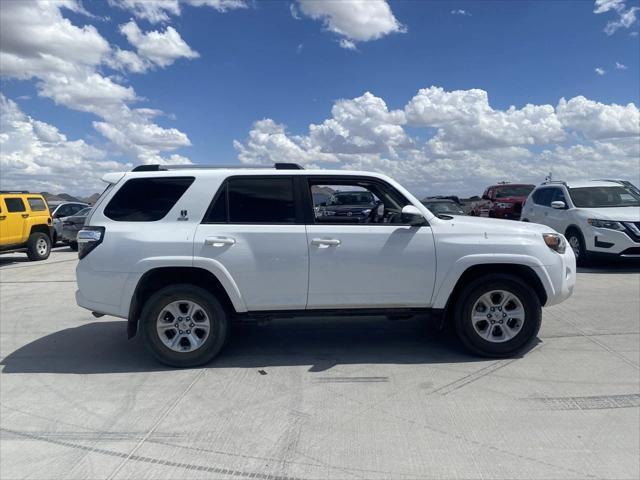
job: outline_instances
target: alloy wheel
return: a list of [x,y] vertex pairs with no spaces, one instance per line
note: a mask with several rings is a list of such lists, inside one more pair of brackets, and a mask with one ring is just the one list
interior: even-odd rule
[[515,337],[521,330],[525,320],[525,311],[521,300],[514,294],[505,290],[492,290],[480,296],[473,306],[471,314],[472,318],[472,324],[475,331],[482,339],[494,343],[500,343],[508,341]]
[[156,328],[158,336],[164,345],[173,351],[183,353],[195,351],[202,346],[207,339],[210,333],[211,325],[209,317],[204,308],[200,305],[190,300],[177,300],[166,305],[160,312],[157,318],[156,324]]

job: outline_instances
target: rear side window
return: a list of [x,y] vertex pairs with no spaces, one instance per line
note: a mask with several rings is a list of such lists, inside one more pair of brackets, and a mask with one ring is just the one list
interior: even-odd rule
[[28,198],[28,202],[30,207],[32,211],[43,211],[47,208],[44,201],[42,199],[38,198]]
[[104,215],[113,220],[120,221],[142,222],[155,221],[163,219],[193,182],[195,177],[162,177],[160,178],[138,178],[129,180],[117,191],[104,210]]
[[295,209],[293,179],[289,177],[275,177],[271,178],[257,177],[249,177],[245,178],[232,178],[227,181],[227,195],[229,218],[230,223],[295,223],[296,219]]
[[8,212],[24,212],[26,209],[23,200],[20,198],[5,198],[5,202],[7,209]]

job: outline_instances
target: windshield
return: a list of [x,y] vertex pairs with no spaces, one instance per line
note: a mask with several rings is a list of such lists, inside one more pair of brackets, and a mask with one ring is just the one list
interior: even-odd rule
[[526,185],[522,186],[499,187],[496,191],[496,198],[519,197],[524,197],[528,196],[535,187],[534,185]]
[[620,207],[635,206],[640,206],[640,195],[636,194],[630,189],[620,186],[613,186],[609,187],[592,187],[570,188],[569,191],[571,199],[576,207],[587,208]]
[[77,216],[86,216],[90,212],[92,208],[90,207],[80,210],[78,213],[74,214]]
[[327,206],[348,205],[368,205],[374,202],[373,196],[370,192],[366,192],[347,192],[334,194],[327,203]]
[[452,202],[446,202],[442,201],[440,202],[424,202],[424,205],[433,213],[437,215],[442,213],[446,214],[459,215],[464,215],[463,209],[458,205]]

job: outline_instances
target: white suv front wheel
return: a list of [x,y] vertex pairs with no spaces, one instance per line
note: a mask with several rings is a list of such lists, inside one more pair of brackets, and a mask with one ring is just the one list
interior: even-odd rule
[[492,274],[478,278],[464,287],[456,303],[454,312],[456,332],[464,345],[473,352],[490,357],[506,357],[514,355],[526,349],[535,339],[540,328],[542,312],[540,302],[532,287],[516,276],[505,274]]
[[178,284],[161,289],[149,298],[145,305],[141,316],[142,330],[145,345],[160,362],[175,367],[194,367],[208,363],[217,355],[225,344],[229,329],[227,313],[216,297],[206,290],[191,284]]

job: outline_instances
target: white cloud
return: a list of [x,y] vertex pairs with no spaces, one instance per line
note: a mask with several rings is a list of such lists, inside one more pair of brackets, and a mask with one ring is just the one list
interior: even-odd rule
[[46,191],[59,193],[64,191],[77,194],[91,194],[101,189],[100,178],[105,172],[130,169],[132,165],[120,163],[106,159],[106,152],[87,144],[84,140],[70,140],[54,126],[34,119],[21,111],[16,103],[0,94],[0,167],[1,173],[0,184],[2,189],[27,189],[35,191]]
[[326,29],[342,37],[341,46],[345,48],[355,47],[355,42],[362,42],[376,40],[392,33],[405,32],[405,28],[394,16],[386,0],[354,0],[344,1],[322,0],[298,0],[298,10],[292,8],[292,14],[294,18],[300,13],[313,19],[321,21]]
[[196,7],[200,7],[204,6],[212,8],[220,12],[225,12],[230,10],[248,8],[247,3],[243,0],[108,0],[108,3],[113,6],[130,11],[136,18],[147,21],[151,23],[160,23],[169,21],[171,16],[177,16],[181,15],[181,3]]
[[606,71],[600,67],[596,67],[594,70],[597,75],[602,76],[606,74]]
[[637,14],[640,10],[640,7],[635,6],[628,8],[626,7],[625,0],[596,0],[595,3],[594,13],[599,14],[613,12],[617,15],[617,20],[612,20],[607,23],[603,31],[608,35],[613,35],[619,28],[629,28],[636,23],[637,18]]
[[626,70],[628,67],[625,65],[619,62],[615,62],[615,68],[621,70]]
[[339,41],[339,44],[341,48],[354,51],[357,50],[356,44],[352,41],[344,38]]
[[166,67],[170,65],[178,58],[186,58],[191,59],[199,57],[199,54],[190,48],[177,31],[169,25],[164,32],[155,30],[143,33],[135,22],[132,20],[127,23],[120,26],[120,31],[137,50],[138,57],[161,67]]
[[471,13],[463,9],[455,9],[450,12],[452,15],[467,16],[471,16]]
[[132,108],[131,104],[140,100],[132,87],[121,84],[119,78],[106,76],[99,72],[103,66],[126,65],[126,70],[144,72],[150,62],[164,67],[180,56],[192,57],[196,55],[170,26],[163,32],[144,33],[130,29],[130,34],[144,56],[111,47],[93,26],[76,26],[62,16],[61,8],[70,8],[80,13],[84,12],[77,2],[49,2],[42,0],[35,2],[0,2],[0,56],[3,78],[35,79],[39,96],[50,98],[57,104],[69,108],[94,114],[101,119],[95,123],[97,130],[123,152],[143,162],[159,158],[162,152],[171,151],[190,144],[187,135],[175,129],[160,127],[151,120],[158,114],[149,109]]
[[431,87],[419,91],[402,109],[389,109],[383,100],[368,92],[360,97],[336,101],[329,118],[318,124],[311,124],[304,134],[298,135],[287,132],[286,126],[268,118],[256,122],[244,142],[233,142],[243,163],[295,162],[311,166],[381,171],[395,177],[420,194],[437,193],[477,194],[487,184],[502,180],[540,182],[551,169],[557,177],[571,178],[609,175],[624,176],[637,169],[640,149],[640,121],[638,109],[633,103],[626,106],[602,104],[582,97],[561,99],[557,107],[550,105],[526,105],[521,108],[494,109],[489,103],[487,92],[477,89],[462,91],[446,91],[441,88]]
[[633,102],[625,106],[614,104],[605,104],[593,101],[579,95],[569,100],[561,99],[556,109],[558,118],[565,128],[577,131],[589,139],[596,140],[630,137],[640,137],[640,113],[638,108]]

